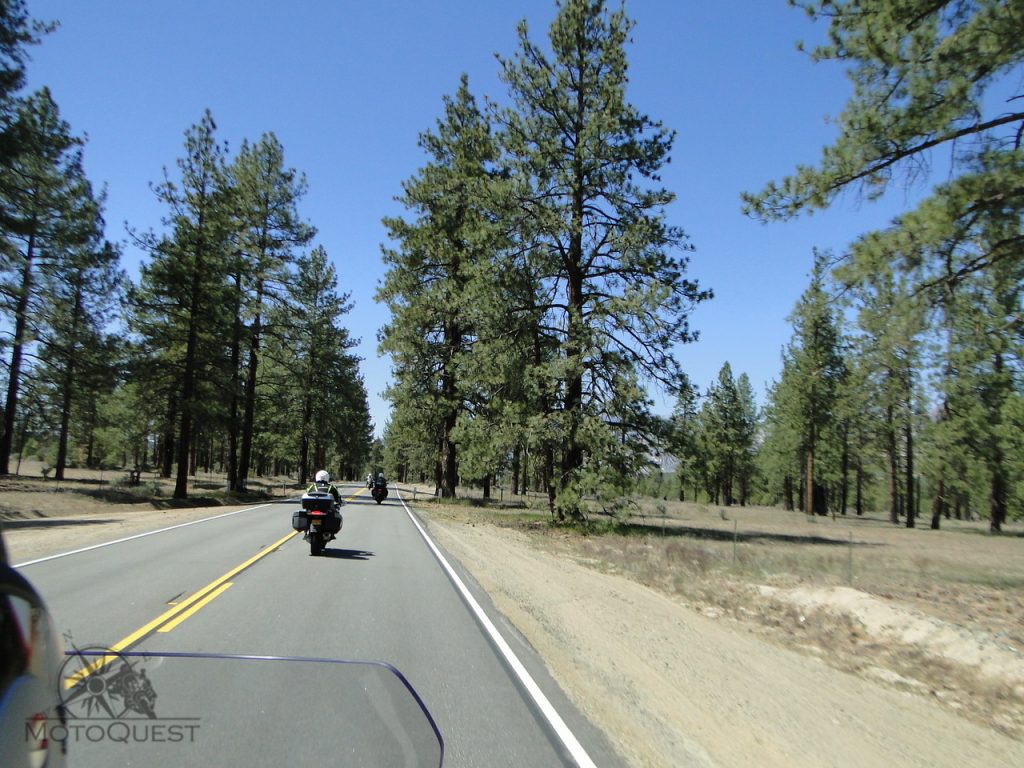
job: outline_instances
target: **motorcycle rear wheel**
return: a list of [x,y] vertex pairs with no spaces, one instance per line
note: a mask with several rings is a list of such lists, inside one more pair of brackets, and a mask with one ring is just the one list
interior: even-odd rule
[[326,541],[324,535],[319,533],[313,533],[310,537],[310,552],[311,556],[317,556],[321,554],[325,546]]

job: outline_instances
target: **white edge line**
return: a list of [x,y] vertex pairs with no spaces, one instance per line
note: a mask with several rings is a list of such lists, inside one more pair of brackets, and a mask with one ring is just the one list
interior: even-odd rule
[[409,509],[397,488],[395,492],[410,518],[478,621],[507,662],[576,763],[581,768],[596,768],[595,764],[506,641],[449,563]]
[[80,553],[101,548],[160,533],[209,521],[271,506],[274,502],[254,507],[221,514],[171,526],[85,547],[78,549],[33,560],[13,565],[12,568],[19,568]]

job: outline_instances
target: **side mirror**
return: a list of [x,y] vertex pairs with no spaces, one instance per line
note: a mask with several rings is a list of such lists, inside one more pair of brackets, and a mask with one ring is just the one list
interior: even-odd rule
[[62,644],[43,601],[27,579],[7,564],[5,554],[0,552],[0,629],[0,765],[34,765],[63,766],[66,742],[47,738],[51,728],[63,723],[63,712],[59,705],[59,674],[63,659]]

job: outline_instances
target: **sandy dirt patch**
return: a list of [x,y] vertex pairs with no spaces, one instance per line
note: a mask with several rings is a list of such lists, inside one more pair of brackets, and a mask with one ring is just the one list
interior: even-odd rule
[[1019,687],[1019,695],[1024,699],[1024,656],[989,632],[967,629],[905,607],[881,600],[858,590],[841,587],[780,589],[761,585],[758,592],[766,598],[791,604],[808,611],[820,610],[854,619],[872,636],[919,648],[927,654],[941,657],[957,664],[975,668],[984,677]]
[[929,697],[835,669],[814,657],[768,643],[753,628],[712,611],[698,612],[680,600],[618,575],[598,572],[556,552],[544,551],[519,530],[433,519],[429,526],[438,539],[473,575],[501,610],[536,648],[554,676],[581,710],[605,732],[632,766],[882,766],[1024,766],[1024,745],[995,730],[964,719]]

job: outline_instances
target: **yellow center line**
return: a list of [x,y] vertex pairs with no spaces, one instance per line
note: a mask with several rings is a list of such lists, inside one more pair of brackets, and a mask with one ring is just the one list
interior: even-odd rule
[[157,631],[161,633],[169,632],[195,613],[222,593],[234,583],[232,582],[226,582],[213,591],[206,595],[203,599],[196,603],[190,608],[172,620],[160,627]]
[[[230,571],[195,592],[188,598],[113,645],[108,649],[115,652],[123,650],[159,628],[163,624],[171,620],[208,594],[280,546],[299,532],[292,531]],[[71,687],[77,682],[113,661],[116,657],[104,656],[68,677],[65,683],[66,687]]]

